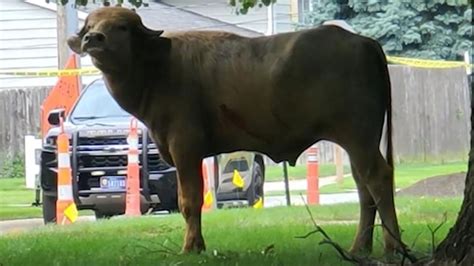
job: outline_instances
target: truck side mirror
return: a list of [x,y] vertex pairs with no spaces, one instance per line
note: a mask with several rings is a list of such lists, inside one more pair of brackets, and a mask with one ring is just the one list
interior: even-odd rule
[[55,126],[59,126],[60,124],[60,120],[61,116],[64,120],[65,116],[65,110],[63,109],[53,109],[55,110],[51,110],[48,115],[48,121],[50,125]]

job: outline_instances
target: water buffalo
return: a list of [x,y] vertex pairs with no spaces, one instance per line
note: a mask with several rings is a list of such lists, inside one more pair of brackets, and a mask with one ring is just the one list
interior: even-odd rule
[[[225,32],[195,31],[169,33],[145,27],[138,14],[125,8],[107,7],[91,12],[77,35],[68,39],[69,47],[78,54],[90,54],[94,65],[102,71],[111,94],[122,107],[148,125],[164,159],[177,168],[179,204],[180,210],[186,222],[186,229],[183,252],[206,250],[201,230],[201,208],[203,201],[203,180],[201,176],[201,161],[205,157],[221,153],[243,150],[261,152],[278,162],[285,160],[294,165],[299,154],[312,144],[320,140],[328,140],[339,144],[348,152],[360,199],[360,222],[351,252],[371,252],[374,220],[377,210],[385,226],[385,250],[389,253],[402,246],[394,203],[393,166],[391,132],[391,93],[389,75],[384,52],[376,41],[349,32],[333,25],[322,26],[317,28],[265,37],[249,38]],[[380,152],[381,135],[386,133],[386,159]],[[384,130],[385,117],[387,122]]]

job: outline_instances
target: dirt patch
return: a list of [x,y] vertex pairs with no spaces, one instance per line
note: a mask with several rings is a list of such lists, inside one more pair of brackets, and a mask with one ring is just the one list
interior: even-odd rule
[[406,196],[425,196],[444,197],[463,196],[465,184],[466,172],[460,172],[452,174],[436,176],[425,179],[418,182],[412,185],[397,192],[397,195]]

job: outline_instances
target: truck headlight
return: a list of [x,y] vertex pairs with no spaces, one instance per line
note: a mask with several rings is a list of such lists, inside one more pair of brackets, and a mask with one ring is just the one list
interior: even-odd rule
[[47,137],[44,141],[43,146],[46,147],[56,147],[56,143],[57,137],[55,136],[49,136],[51,137]]

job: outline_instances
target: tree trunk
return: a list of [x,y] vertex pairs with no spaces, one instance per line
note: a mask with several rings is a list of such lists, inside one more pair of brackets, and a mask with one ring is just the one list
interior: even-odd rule
[[471,88],[471,139],[468,168],[465,185],[464,198],[456,223],[450,230],[447,236],[438,246],[435,255],[435,265],[474,265],[474,108],[472,80],[470,80]]

